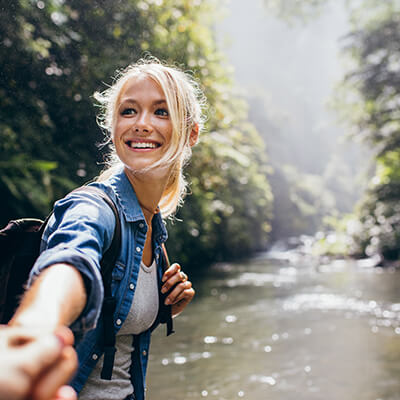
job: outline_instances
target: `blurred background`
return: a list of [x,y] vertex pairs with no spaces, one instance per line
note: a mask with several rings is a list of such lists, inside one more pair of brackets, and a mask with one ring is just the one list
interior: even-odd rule
[[241,396],[256,400],[264,398],[307,399],[399,399],[400,308],[397,264],[400,246],[400,0],[134,0],[0,0],[0,193],[2,197],[0,223],[4,225],[11,218],[30,216],[45,217],[55,200],[99,174],[107,148],[98,148],[104,137],[97,125],[93,93],[110,85],[114,71],[149,54],[193,72],[208,98],[206,129],[186,171],[192,190],[175,221],[168,221],[170,258],[180,261],[191,273],[199,291],[191,312],[179,319],[177,336],[170,342],[156,341],[150,375],[155,377],[150,386],[151,397],[233,399]]
[[[93,179],[101,169],[105,149],[98,149],[103,137],[95,121],[94,91],[107,88],[116,69],[124,67],[148,53],[191,71],[201,83],[209,102],[206,130],[187,173],[192,183],[191,195],[171,227],[170,251],[185,264],[204,266],[217,261],[239,259],[266,248],[278,240],[319,233],[316,238],[320,247],[317,251],[397,259],[399,240],[399,172],[398,87],[399,51],[397,47],[398,2],[394,1],[265,0],[239,1],[100,0],[96,1],[16,0],[1,4],[1,49],[0,192],[3,198],[0,219],[2,225],[11,218],[29,215],[46,216],[54,201],[75,187]],[[327,231],[334,231],[336,236],[325,237]]]

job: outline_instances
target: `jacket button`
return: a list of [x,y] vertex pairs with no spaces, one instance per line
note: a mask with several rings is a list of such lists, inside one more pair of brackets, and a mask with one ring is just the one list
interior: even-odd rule
[[117,319],[116,322],[116,323],[118,326],[122,324],[122,323],[121,319]]
[[142,223],[140,223],[139,226],[140,229],[143,229],[144,228],[144,224]]
[[93,360],[97,360],[98,359],[98,355],[97,354],[93,354],[92,357]]
[[141,248],[138,246],[137,248],[136,246],[136,251],[139,252],[141,252]]
[[130,282],[129,287],[132,291],[133,290],[135,286],[132,282],[131,284]]
[[144,351],[142,352],[143,356],[147,356],[147,351],[146,350],[142,350]]

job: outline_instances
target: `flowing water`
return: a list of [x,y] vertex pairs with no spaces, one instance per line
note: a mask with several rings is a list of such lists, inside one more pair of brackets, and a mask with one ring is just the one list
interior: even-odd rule
[[164,328],[159,328],[153,338],[147,381],[149,400],[182,400],[197,399],[224,400],[244,399],[257,400],[400,400],[400,271],[393,269],[367,268],[353,261],[335,261],[324,265],[299,257],[291,260],[287,256],[274,259],[266,255],[245,263],[218,265],[193,280],[196,288],[196,298],[183,314],[175,320],[176,333],[166,339]]

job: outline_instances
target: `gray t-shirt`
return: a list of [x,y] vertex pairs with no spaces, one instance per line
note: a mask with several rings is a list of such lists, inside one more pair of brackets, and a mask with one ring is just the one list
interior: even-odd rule
[[133,350],[133,335],[143,332],[151,327],[155,320],[158,312],[159,304],[157,277],[157,268],[154,260],[150,267],[145,266],[142,261],[138,277],[136,289],[130,311],[127,317],[116,336],[116,349],[115,360],[113,370],[112,380],[101,380],[100,375],[103,364],[103,355],[99,360],[89,377],[79,396],[79,400],[122,400],[134,392],[130,379],[131,353]]

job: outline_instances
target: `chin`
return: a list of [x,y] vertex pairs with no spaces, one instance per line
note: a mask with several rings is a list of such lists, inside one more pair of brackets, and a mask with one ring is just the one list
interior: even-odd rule
[[164,167],[166,168],[158,167],[154,169],[150,167],[154,164],[152,163],[136,163],[135,165],[129,164],[124,163],[125,169],[131,174],[138,177],[145,177],[149,179],[158,179],[156,180],[164,179],[168,179],[170,172],[170,168]]

